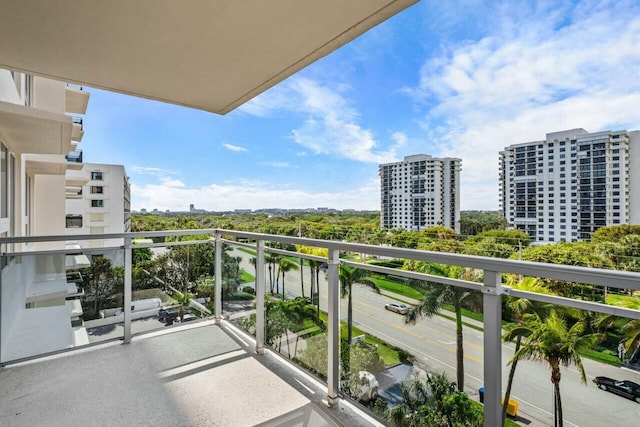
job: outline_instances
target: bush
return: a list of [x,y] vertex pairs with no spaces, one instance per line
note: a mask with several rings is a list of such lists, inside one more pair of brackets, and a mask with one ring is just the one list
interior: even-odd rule
[[406,364],[413,364],[413,356],[408,352],[402,349],[398,349],[398,356],[401,363]]
[[242,292],[250,294],[255,295],[255,289],[253,287],[249,286],[245,286],[242,288]]

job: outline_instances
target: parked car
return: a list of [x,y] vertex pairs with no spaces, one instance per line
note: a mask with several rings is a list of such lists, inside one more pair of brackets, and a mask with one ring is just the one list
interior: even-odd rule
[[406,305],[401,303],[397,303],[393,302],[394,303],[385,304],[385,309],[390,311],[404,315],[408,312],[410,308]]
[[600,389],[614,393],[640,403],[640,384],[627,380],[617,380],[602,376],[598,376],[593,381]]

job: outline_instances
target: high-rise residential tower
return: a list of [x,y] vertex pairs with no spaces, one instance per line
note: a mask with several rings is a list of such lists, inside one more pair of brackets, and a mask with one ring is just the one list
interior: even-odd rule
[[398,228],[415,231],[434,226],[441,225],[452,228],[459,233],[460,205],[460,180],[461,160],[456,158],[436,158],[423,154],[418,154],[405,157],[403,161],[379,165],[379,174],[381,182],[381,227],[389,229]]
[[590,240],[592,233],[602,226],[640,223],[640,171],[630,166],[640,164],[640,131],[607,131],[590,133],[582,128],[546,134],[545,140],[516,144],[505,148],[500,154],[500,207],[503,215],[514,228],[526,231],[534,242],[548,242]]

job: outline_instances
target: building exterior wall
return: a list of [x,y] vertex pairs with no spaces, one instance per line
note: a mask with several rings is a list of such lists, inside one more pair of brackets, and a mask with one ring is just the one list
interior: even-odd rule
[[66,199],[66,215],[82,215],[82,226],[68,226],[65,233],[71,235],[102,233],[122,233],[130,230],[130,185],[123,165],[116,165],[89,163],[83,163],[83,168],[79,174],[87,178],[87,184],[82,187],[82,197],[77,199]]
[[589,133],[582,128],[546,134],[546,140],[511,145],[500,153],[500,207],[503,215],[513,227],[527,232],[533,241],[543,243],[548,242],[589,240],[594,231],[603,226],[634,223],[638,215],[636,206],[638,198],[638,177],[632,170],[633,159],[637,159],[639,148],[638,131],[610,131]]
[[[39,235],[65,235],[65,148],[71,145],[71,119],[65,120],[66,84],[0,68],[0,143],[2,154],[0,162],[0,237]],[[0,362],[58,349],[74,345],[74,333],[65,303],[65,295],[67,291],[65,257],[63,253],[44,255],[9,255],[1,257],[0,300]],[[25,245],[25,249],[65,249],[64,242],[47,244],[33,243]],[[53,136],[42,131],[51,128],[51,117],[61,118]],[[23,245],[7,245],[1,249],[7,252],[21,251]],[[61,131],[68,126],[68,132]]]
[[443,225],[451,228],[459,232],[460,206],[460,180],[461,160],[453,158],[436,158],[423,154],[419,154],[405,157],[403,161],[394,163],[382,164],[378,167],[381,184],[381,227],[389,229],[399,228],[411,231],[417,231],[437,225]]

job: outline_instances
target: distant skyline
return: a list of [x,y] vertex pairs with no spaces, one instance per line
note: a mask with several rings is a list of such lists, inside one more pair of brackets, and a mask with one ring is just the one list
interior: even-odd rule
[[546,133],[581,127],[588,131],[640,129],[640,1],[609,1],[487,2],[479,1],[438,2],[422,1],[225,116],[89,88],[91,96],[84,124],[86,133],[81,146],[86,162],[124,164],[132,184],[132,209],[188,211],[190,204],[209,211],[248,209],[329,207],[336,209],[380,210],[378,164],[402,160],[404,156],[423,153],[437,157],[461,157],[461,210],[498,210],[498,154],[506,145],[544,139]]

